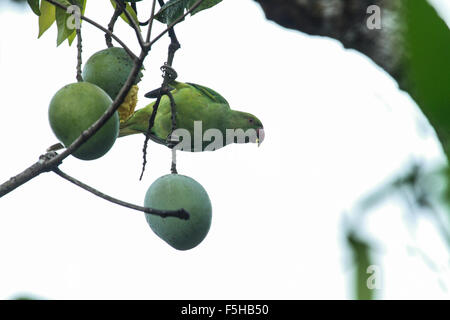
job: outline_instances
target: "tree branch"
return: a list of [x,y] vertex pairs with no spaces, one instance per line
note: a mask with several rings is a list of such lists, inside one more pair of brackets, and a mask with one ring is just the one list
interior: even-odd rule
[[[122,12],[122,8],[118,6],[116,6],[116,7],[110,21],[108,25],[108,32],[109,30],[112,35],[114,29],[115,23],[116,23],[118,18],[121,14]],[[106,44],[108,48],[109,48],[113,47],[111,34],[107,33],[105,35]]]
[[151,13],[150,17],[148,21],[149,23],[149,25],[146,38],[146,43],[149,43],[153,26],[153,23],[155,14],[156,0],[153,0],[152,6]]
[[159,210],[147,207],[143,207],[128,203],[107,195],[95,189],[72,177],[63,172],[59,168],[55,168],[53,171],[58,175],[64,179],[95,195],[103,199],[121,206],[146,213],[156,215],[164,218],[169,217],[174,217],[186,220],[188,220],[189,216],[188,212],[183,209],[175,210],[172,211],[168,210]]
[[130,14],[126,9],[126,5],[123,1],[119,0],[114,0],[115,4],[116,2],[116,7],[117,7],[121,6],[123,12],[127,18],[129,22],[129,23],[134,30],[136,34],[136,36],[141,47],[142,48],[144,48],[145,43],[144,42],[139,26]]
[[[26,169],[21,173],[11,178],[0,186],[0,198],[36,177],[42,173],[52,171],[53,167],[47,164],[49,159],[53,158],[56,154],[55,152],[51,152],[46,154],[39,157],[39,161],[33,164],[33,165]],[[57,163],[52,165],[56,167]]]

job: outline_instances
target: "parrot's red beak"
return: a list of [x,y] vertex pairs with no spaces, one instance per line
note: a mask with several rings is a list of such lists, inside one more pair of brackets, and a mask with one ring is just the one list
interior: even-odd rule
[[257,137],[258,141],[257,139],[258,147],[259,147],[263,141],[265,137],[265,133],[263,128],[262,127],[258,129],[257,130]]

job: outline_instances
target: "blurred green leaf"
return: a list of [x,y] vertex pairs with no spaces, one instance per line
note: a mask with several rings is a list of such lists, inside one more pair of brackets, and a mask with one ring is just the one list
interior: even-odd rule
[[368,280],[370,276],[368,272],[368,268],[373,265],[370,254],[370,248],[369,244],[356,236],[352,231],[347,234],[347,239],[349,246],[352,251],[353,257],[353,261],[355,269],[355,295],[356,299],[361,300],[370,300],[374,299],[374,289],[370,289],[368,286]]
[[40,297],[36,296],[32,294],[26,293],[22,293],[24,294],[19,294],[8,299],[13,300],[47,300]]
[[18,296],[12,299],[15,300],[37,300],[33,298],[28,296]]
[[414,97],[436,131],[440,139],[448,158],[450,155],[450,31],[448,27],[435,10],[426,0],[404,0],[405,26],[405,38],[407,54],[409,55],[409,62],[406,69],[411,84]]

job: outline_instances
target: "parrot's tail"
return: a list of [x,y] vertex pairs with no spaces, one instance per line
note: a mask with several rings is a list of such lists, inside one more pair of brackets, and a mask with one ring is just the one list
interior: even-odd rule
[[121,127],[119,133],[119,137],[122,137],[134,134],[143,133],[141,132],[128,127]]

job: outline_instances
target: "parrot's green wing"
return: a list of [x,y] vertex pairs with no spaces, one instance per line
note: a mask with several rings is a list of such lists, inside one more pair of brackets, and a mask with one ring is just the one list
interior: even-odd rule
[[215,103],[222,104],[229,106],[228,102],[225,98],[215,91],[207,87],[192,83],[183,83],[174,81],[170,85],[176,89],[173,93],[174,94],[181,91],[181,90],[185,91],[187,91],[182,89],[189,89],[189,91],[193,94],[201,95],[209,100],[209,102]]
[[209,88],[199,85],[191,83],[186,83],[199,91],[200,91],[213,102],[216,103],[229,105],[226,99],[218,93],[215,91]]
[[[213,90],[206,87],[195,84],[189,83],[172,82],[170,85],[176,89],[171,92],[176,104],[177,118],[177,128],[184,128],[193,133],[193,126],[195,121],[201,121],[205,130],[211,128],[217,128],[221,129],[223,125],[223,118],[224,114],[231,112],[228,102],[219,94]],[[155,131],[158,135],[162,135],[166,136],[171,130],[171,111],[169,99],[165,96],[161,101],[161,103],[155,123]]]

